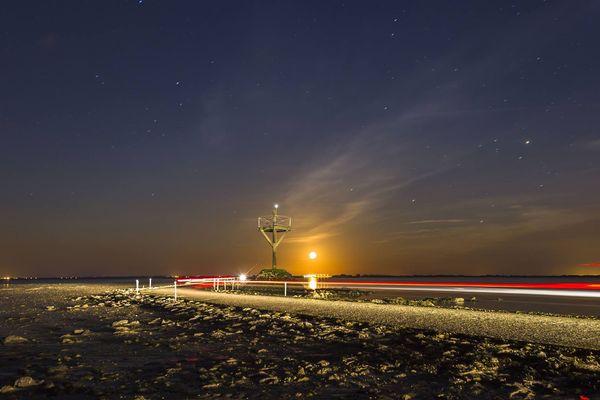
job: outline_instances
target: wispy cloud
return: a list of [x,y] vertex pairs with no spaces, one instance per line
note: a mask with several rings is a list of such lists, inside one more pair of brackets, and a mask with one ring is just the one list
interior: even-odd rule
[[[484,127],[490,136],[504,128],[501,121],[491,122],[482,120],[481,114],[496,111],[481,108],[457,88],[482,76],[512,49],[512,40],[507,40],[500,43],[465,68],[447,75],[446,81],[437,86],[435,91],[422,91],[423,83],[430,79],[423,71],[405,77],[407,93],[413,94],[410,105],[405,104],[401,112],[354,131],[332,134],[339,142],[323,146],[322,151],[300,168],[288,187],[285,199],[286,209],[303,218],[295,220],[295,232],[289,242],[305,243],[341,235],[346,225],[359,226],[363,224],[372,225],[379,220],[393,217],[397,223],[404,223],[407,231],[421,226],[435,228],[421,231],[421,235],[434,235],[443,232],[470,231],[479,232],[482,215],[454,206],[453,202],[464,201],[459,191],[449,192],[442,191],[447,182],[436,182],[434,186],[421,185],[421,193],[440,193],[437,199],[445,198],[444,204],[430,197],[427,204],[428,212],[424,208],[406,212],[398,205],[400,201],[411,202],[407,188],[413,189],[433,177],[452,170],[464,159],[470,160],[478,156],[476,148],[462,145],[470,134]],[[470,56],[476,43],[439,56],[436,63],[453,72],[455,65],[462,63],[461,57]],[[518,37],[532,29],[528,23],[514,26],[514,36]],[[431,152],[423,151],[424,144],[436,149]],[[415,232],[399,232],[397,237],[400,238]],[[445,138],[450,135],[456,135],[456,143]],[[473,180],[474,187],[483,186],[479,180]],[[464,218],[443,218],[447,215],[457,215]],[[509,232],[514,220],[506,224]],[[487,213],[495,213],[486,204]],[[523,52],[535,44],[530,42]],[[467,122],[477,129],[468,129]],[[460,119],[460,124],[448,123]],[[468,176],[472,171],[460,172]],[[444,143],[443,153],[440,143]],[[453,176],[447,180],[457,179]]]
[[465,220],[463,219],[428,219],[426,220],[411,221],[406,224],[416,225],[425,224],[453,224],[465,222]]
[[318,224],[313,228],[306,231],[297,236],[289,238],[288,242],[295,243],[309,243],[328,238],[338,234],[338,228],[358,217],[365,212],[369,204],[367,200],[362,200],[348,203],[342,205],[342,209],[338,214],[334,215],[331,219],[323,218],[323,223]]
[[600,151],[600,139],[596,139],[596,140],[589,141],[584,144],[584,148],[588,150],[599,151]]
[[410,131],[414,112],[407,112],[394,121],[371,126],[353,135],[349,141],[343,144],[333,146],[305,166],[290,186],[285,200],[286,206],[302,217],[300,224],[296,226],[296,233],[290,242],[303,243],[338,235],[342,231],[342,227],[350,222],[361,221],[367,223],[382,217],[382,205],[400,190],[452,167],[451,162],[440,162],[416,173],[408,166],[413,157],[409,150],[396,138],[391,137],[399,131]]

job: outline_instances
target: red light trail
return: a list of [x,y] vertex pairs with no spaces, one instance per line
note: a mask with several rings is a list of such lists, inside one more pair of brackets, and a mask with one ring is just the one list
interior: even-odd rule
[[[341,288],[383,290],[432,291],[487,293],[493,293],[539,295],[583,297],[600,297],[600,282],[569,282],[547,283],[513,283],[491,282],[443,282],[421,281],[364,281],[356,280],[348,281],[322,280],[318,284],[324,288]],[[248,285],[299,285],[308,286],[308,282],[304,280],[273,281],[269,280],[248,280],[240,281],[234,276],[217,276],[183,277],[177,280],[178,284],[193,286],[197,288],[208,288],[217,284],[225,282]]]
[[387,281],[378,282],[360,281],[355,282],[343,281],[323,281],[328,285],[357,285],[380,286],[431,287],[449,287],[462,288],[466,287],[481,288],[502,288],[525,289],[549,289],[554,290],[559,289],[582,290],[600,290],[600,283],[495,283],[473,282],[409,282]]

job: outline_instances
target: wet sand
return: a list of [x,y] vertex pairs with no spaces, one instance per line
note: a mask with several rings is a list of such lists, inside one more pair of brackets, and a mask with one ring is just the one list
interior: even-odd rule
[[[260,398],[264,399],[309,398],[407,399],[434,398],[461,399],[517,399],[534,398],[579,399],[581,395],[594,398],[600,395],[600,351],[487,338],[417,329],[340,318],[333,313],[327,317],[308,315],[297,310],[277,311],[261,307],[212,304],[200,299],[181,298],[177,301],[157,293],[138,295],[131,291],[115,291],[101,285],[29,286],[0,290],[0,331],[2,366],[0,370],[0,399],[57,398],[66,399],[97,398],[113,399]],[[313,304],[328,302],[313,300]]]

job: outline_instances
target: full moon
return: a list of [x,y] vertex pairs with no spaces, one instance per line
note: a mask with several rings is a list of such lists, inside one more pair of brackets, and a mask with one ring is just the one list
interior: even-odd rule
[[315,251],[310,251],[308,255],[309,259],[312,259],[313,260],[317,258],[317,252]]

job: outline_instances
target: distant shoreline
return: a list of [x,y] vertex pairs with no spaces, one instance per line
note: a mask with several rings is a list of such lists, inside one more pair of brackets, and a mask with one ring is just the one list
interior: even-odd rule
[[[578,275],[574,274],[552,275],[512,275],[490,274],[478,275],[456,274],[434,274],[400,275],[378,274],[341,274],[331,275],[332,278],[600,278],[600,273],[594,274]],[[152,275],[133,275],[129,276],[91,276],[69,277],[15,277],[11,276],[2,278],[4,280],[82,280],[90,280],[137,279],[151,278],[156,279],[173,279],[177,277],[173,276]],[[294,278],[302,278],[302,275],[295,275]]]

